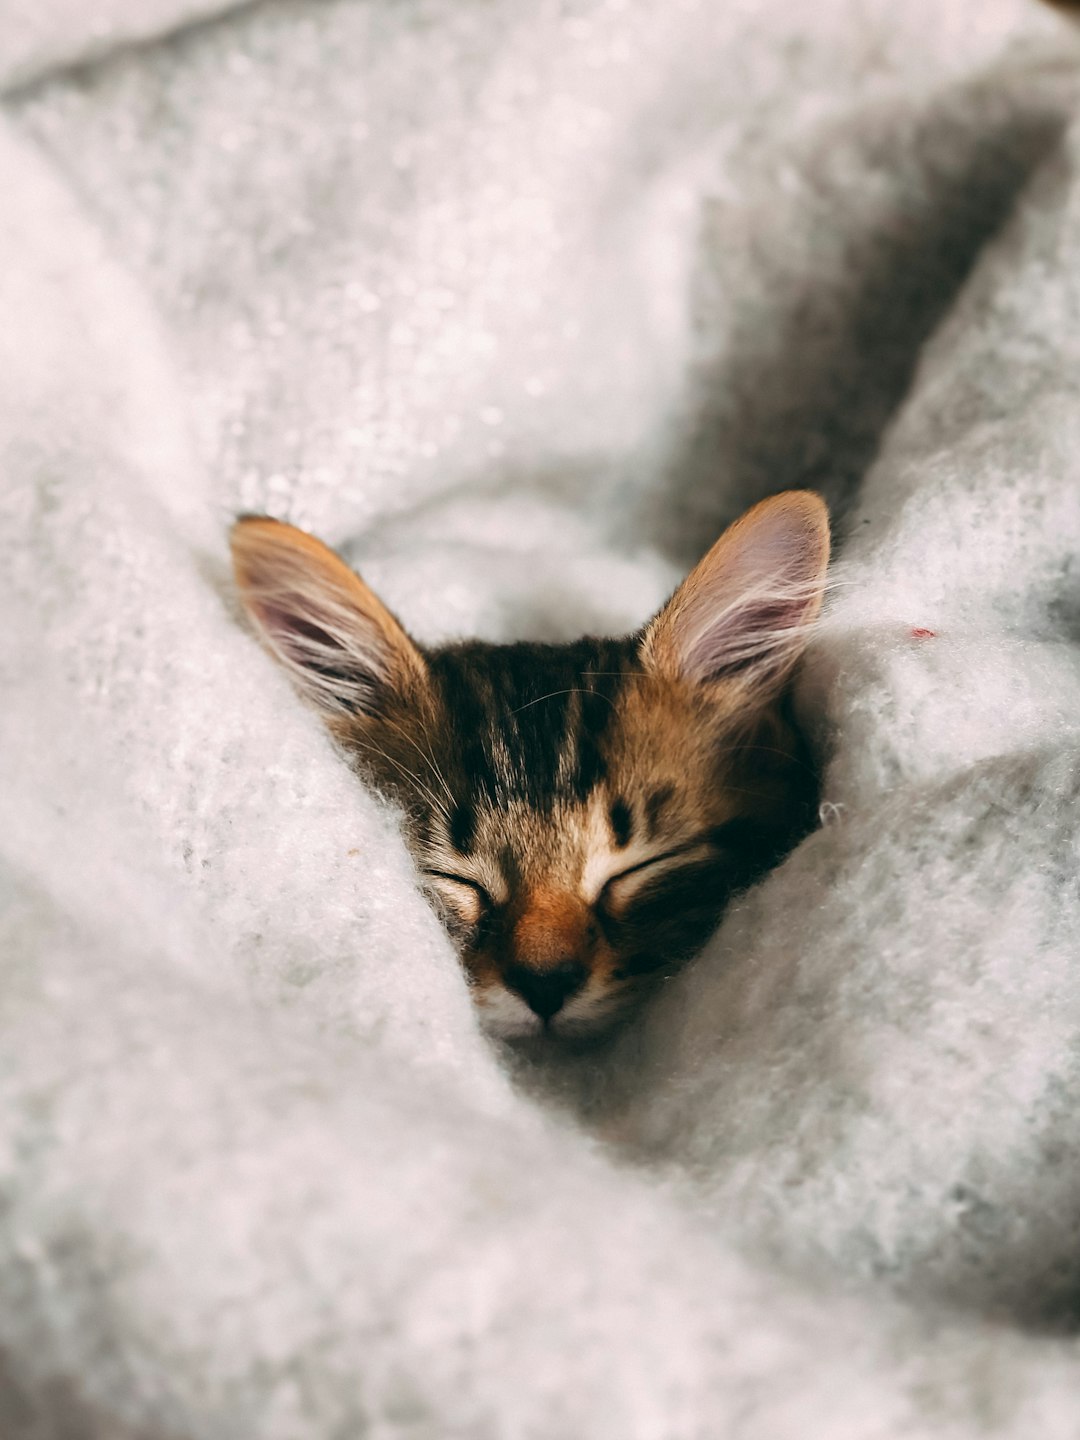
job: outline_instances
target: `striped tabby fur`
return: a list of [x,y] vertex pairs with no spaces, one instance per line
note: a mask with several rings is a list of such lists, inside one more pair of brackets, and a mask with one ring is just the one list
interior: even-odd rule
[[414,643],[371,591],[333,552],[293,527],[259,516],[239,520],[231,536],[239,591],[261,637],[364,775],[401,805],[408,842],[429,893],[457,945],[481,1015],[493,1030],[512,1037],[546,1030],[566,1036],[597,1033],[698,949],[716,925],[730,896],[783,854],[807,825],[815,795],[814,777],[787,703],[788,682],[820,605],[828,550],[827,517],[819,498],[804,491],[764,501],[728,531],[649,626],[622,639],[584,638],[567,645],[462,643],[429,650]]

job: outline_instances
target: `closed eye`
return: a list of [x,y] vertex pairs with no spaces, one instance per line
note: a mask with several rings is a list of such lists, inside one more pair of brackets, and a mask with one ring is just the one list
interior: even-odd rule
[[679,845],[650,857],[617,873],[606,882],[597,901],[598,906],[616,914],[638,892],[669,873],[713,860],[718,852],[731,847],[746,837],[747,827],[757,830],[753,823],[738,819],[710,830]]
[[617,911],[640,889],[660,878],[671,870],[678,869],[710,856],[714,848],[708,838],[699,838],[644,860],[612,876],[605,884],[598,899],[598,904],[605,909]]
[[467,926],[477,926],[493,907],[493,901],[487,890],[473,879],[441,870],[425,869],[423,873],[429,885],[450,910],[452,915]]

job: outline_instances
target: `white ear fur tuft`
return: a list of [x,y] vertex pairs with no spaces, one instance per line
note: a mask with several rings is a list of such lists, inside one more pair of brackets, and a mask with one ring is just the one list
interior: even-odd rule
[[377,712],[385,691],[407,689],[425,677],[423,658],[398,622],[359,577],[329,548],[301,530],[268,517],[245,517],[235,523],[230,538],[237,587],[246,609],[264,643],[289,674],[299,692],[328,717]]
[[823,501],[811,491],[790,491],[762,501],[729,527],[647,628],[642,645],[643,659],[656,672],[701,684],[730,678],[770,692],[780,687],[807,643],[810,625],[820,612],[829,555],[828,515]]

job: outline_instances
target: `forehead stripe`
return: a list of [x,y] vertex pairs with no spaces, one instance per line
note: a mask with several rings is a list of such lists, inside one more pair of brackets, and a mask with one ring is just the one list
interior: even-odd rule
[[629,844],[634,832],[633,814],[625,799],[620,796],[612,802],[609,811],[609,819],[614,840],[618,848],[623,849]]
[[585,801],[603,780],[608,767],[609,732],[626,677],[640,670],[634,639],[608,640],[586,637],[563,646],[521,642],[506,645],[466,642],[425,655],[432,683],[451,733],[453,768],[461,773],[462,789],[481,808],[518,799],[538,810],[548,812],[559,803]]
[[449,832],[451,843],[458,852],[466,856],[470,855],[475,836],[476,822],[476,815],[474,807],[466,801],[456,805],[450,816]]

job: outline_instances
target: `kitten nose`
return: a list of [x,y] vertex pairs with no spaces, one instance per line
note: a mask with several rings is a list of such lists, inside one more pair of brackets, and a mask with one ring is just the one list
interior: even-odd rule
[[538,969],[511,964],[506,967],[503,977],[507,986],[518,993],[541,1019],[546,1021],[556,1014],[570,997],[582,988],[587,977],[587,969],[578,961],[567,961],[550,968]]

